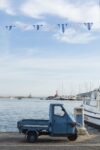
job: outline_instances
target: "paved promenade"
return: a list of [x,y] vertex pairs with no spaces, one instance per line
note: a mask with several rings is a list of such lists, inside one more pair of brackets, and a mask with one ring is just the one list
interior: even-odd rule
[[96,132],[98,133],[90,133],[89,135],[79,136],[77,140],[74,142],[70,142],[67,138],[59,137],[61,138],[52,137],[54,138],[47,136],[42,136],[39,138],[37,143],[33,144],[26,143],[24,136],[19,134],[20,133],[0,133],[0,150],[99,150],[100,148],[100,132]]

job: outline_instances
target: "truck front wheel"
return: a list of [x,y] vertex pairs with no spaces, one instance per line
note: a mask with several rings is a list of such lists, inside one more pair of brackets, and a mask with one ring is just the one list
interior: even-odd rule
[[28,132],[26,138],[27,142],[31,143],[35,143],[37,140],[37,134],[38,133],[34,132],[30,131],[32,132]]
[[68,139],[71,141],[75,141],[77,139],[78,135],[76,134],[72,134],[74,135],[68,135]]

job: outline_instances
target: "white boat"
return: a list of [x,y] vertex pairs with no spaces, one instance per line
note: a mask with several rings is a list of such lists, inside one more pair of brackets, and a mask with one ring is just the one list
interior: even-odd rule
[[95,90],[92,92],[90,100],[85,100],[83,105],[84,109],[84,119],[85,123],[86,123],[91,126],[96,128],[100,129],[100,88],[96,90]]

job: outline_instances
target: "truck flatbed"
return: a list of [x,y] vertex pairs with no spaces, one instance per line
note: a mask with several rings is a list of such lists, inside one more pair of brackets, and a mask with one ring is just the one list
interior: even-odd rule
[[44,130],[48,130],[49,122],[49,120],[45,120],[31,119],[23,119],[20,127],[19,122],[18,124],[18,128],[20,128],[20,130],[24,133],[28,130],[29,130],[32,129],[30,130],[34,129],[38,131]]

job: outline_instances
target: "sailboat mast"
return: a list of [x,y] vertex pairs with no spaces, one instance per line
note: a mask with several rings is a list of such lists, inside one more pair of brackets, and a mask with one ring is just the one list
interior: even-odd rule
[[62,97],[63,95],[63,80],[62,82]]

